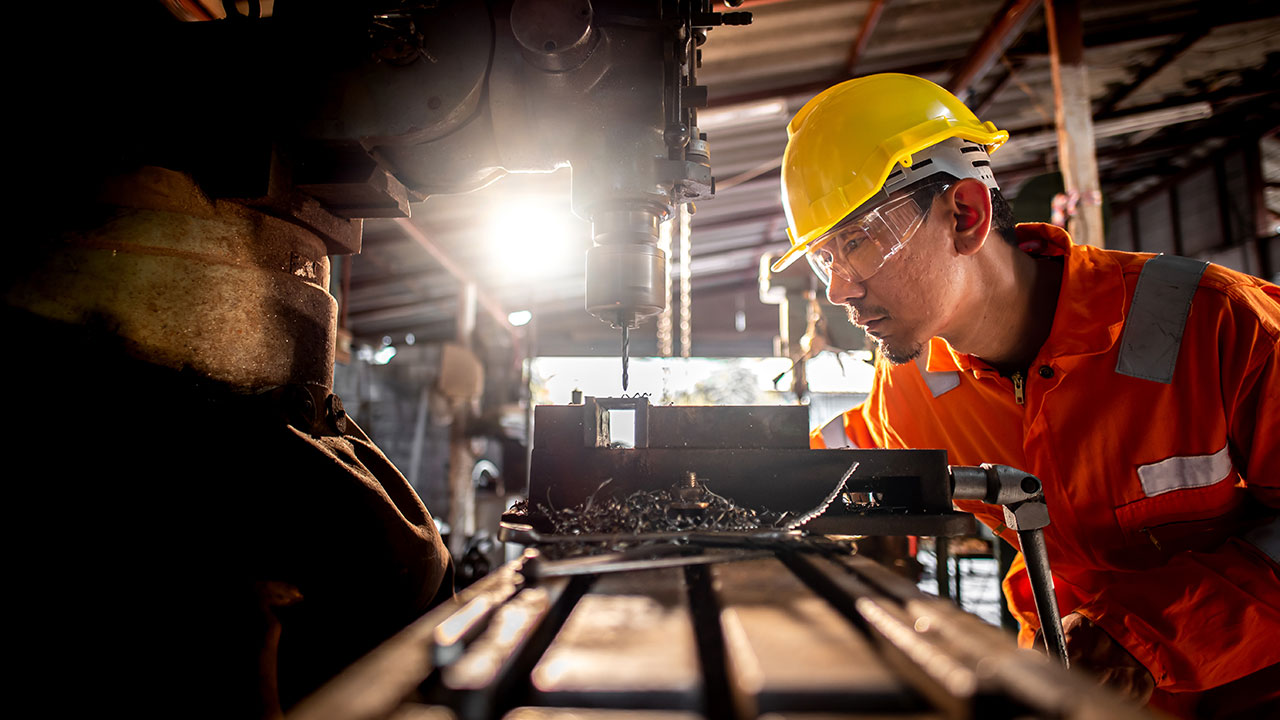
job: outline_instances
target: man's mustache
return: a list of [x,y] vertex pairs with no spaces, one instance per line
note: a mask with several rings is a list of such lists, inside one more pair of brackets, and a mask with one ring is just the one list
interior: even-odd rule
[[862,325],[865,318],[877,319],[890,316],[888,310],[880,306],[870,306],[860,307],[856,306],[851,303],[846,303],[845,306],[847,315],[851,323],[857,325]]

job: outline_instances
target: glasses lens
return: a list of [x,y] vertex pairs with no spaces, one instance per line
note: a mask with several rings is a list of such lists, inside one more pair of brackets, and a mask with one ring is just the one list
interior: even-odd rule
[[865,281],[881,269],[888,258],[897,253],[923,222],[927,214],[915,197],[922,189],[904,197],[894,199],[856,218],[844,222],[830,231],[807,252],[810,264],[823,282],[829,284],[832,273],[848,281]]

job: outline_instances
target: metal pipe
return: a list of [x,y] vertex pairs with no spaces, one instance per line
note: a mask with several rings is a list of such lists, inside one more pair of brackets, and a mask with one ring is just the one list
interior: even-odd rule
[[1020,35],[1039,4],[1039,0],[1008,0],[993,17],[991,22],[945,85],[956,96],[961,96],[979,83],[997,60]]
[[859,59],[866,47],[883,11],[887,0],[872,0],[856,38],[849,52],[845,67],[847,75],[853,76]]
[[1043,634],[1049,656],[1057,659],[1064,667],[1069,667],[1069,663],[1059,609],[1057,604],[1043,531],[1038,529],[1018,531],[1018,536],[1028,571],[1037,614],[1041,621]]
[[395,222],[407,235],[426,251],[451,275],[464,285],[471,284],[477,287],[476,298],[478,303],[493,319],[497,325],[505,330],[512,337],[513,342],[518,341],[518,334],[507,318],[505,311],[499,303],[487,294],[479,290],[475,280],[432,241],[410,219],[396,217]]

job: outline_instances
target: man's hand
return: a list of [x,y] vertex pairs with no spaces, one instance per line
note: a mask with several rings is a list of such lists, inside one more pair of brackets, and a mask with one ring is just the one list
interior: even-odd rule
[[[1123,647],[1117,643],[1103,630],[1083,615],[1073,612],[1063,618],[1062,623],[1070,665],[1095,675],[1102,684],[1144,704],[1149,700],[1155,687],[1155,682],[1152,674]],[[1043,649],[1043,634],[1038,630],[1034,647]]]

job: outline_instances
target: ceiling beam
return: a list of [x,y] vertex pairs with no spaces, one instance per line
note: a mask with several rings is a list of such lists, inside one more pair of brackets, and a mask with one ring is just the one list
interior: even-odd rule
[[[1203,14],[1197,6],[1189,6],[1182,13],[1153,19],[1148,12],[1091,22],[1085,19],[1083,42],[1085,48],[1095,48],[1170,36],[1182,36],[1204,29],[1212,30],[1219,27],[1280,16],[1280,6],[1272,0],[1239,0],[1217,3],[1213,13]],[[1049,50],[1047,36],[1038,33],[1025,37],[1009,50],[1008,55],[1028,56],[1047,55]]]
[[872,0],[855,39],[849,50],[845,65],[845,74],[851,78],[854,74],[860,58],[869,42],[883,11],[887,0]]
[[1174,62],[1193,45],[1209,33],[1210,28],[1205,26],[1184,35],[1174,42],[1167,45],[1156,59],[1138,69],[1131,81],[1115,88],[1105,97],[1096,104],[1093,111],[1094,115],[1106,115],[1115,111],[1118,106],[1135,92],[1149,79]]
[[516,329],[509,322],[505,310],[487,293],[480,286],[461,266],[450,258],[446,253],[427,237],[425,233],[407,218],[397,218],[395,222],[407,236],[413,240],[438,262],[448,272],[464,285],[473,285],[476,289],[477,302],[500,328],[506,329],[514,340],[518,340]]
[[1040,0],[1006,0],[1005,4],[995,14],[985,30],[953,73],[945,85],[953,94],[963,97],[983,79],[992,66],[1009,47],[1019,39],[1028,22],[1040,5]]
[[1021,67],[1021,61],[1015,62],[1005,61],[1008,63],[1003,74],[996,80],[986,92],[972,101],[971,108],[975,114],[981,119],[994,103],[995,98],[1007,87]]

